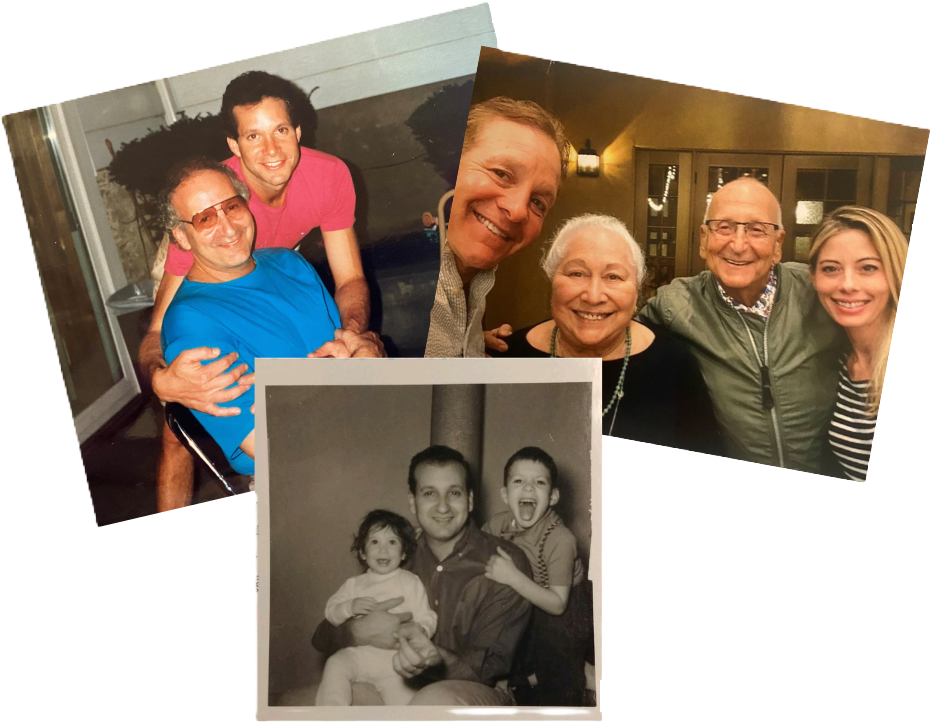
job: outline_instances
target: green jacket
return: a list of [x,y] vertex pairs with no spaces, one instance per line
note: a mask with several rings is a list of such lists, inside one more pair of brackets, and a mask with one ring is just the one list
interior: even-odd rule
[[[788,263],[777,266],[778,290],[769,320],[735,311],[720,296],[713,273],[706,271],[694,277],[678,278],[660,289],[640,312],[640,319],[663,325],[689,344],[701,368],[725,442],[728,455],[739,459],[817,473],[823,468],[823,450],[838,383],[839,357],[846,344],[844,334],[819,304],[806,264]],[[767,360],[766,388],[762,382],[762,361]]]

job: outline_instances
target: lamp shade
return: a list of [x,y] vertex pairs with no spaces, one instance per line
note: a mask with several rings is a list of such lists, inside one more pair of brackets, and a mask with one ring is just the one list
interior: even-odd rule
[[585,147],[578,151],[577,164],[577,172],[578,176],[598,177],[600,172],[600,158],[598,152],[591,147],[590,140],[586,139]]

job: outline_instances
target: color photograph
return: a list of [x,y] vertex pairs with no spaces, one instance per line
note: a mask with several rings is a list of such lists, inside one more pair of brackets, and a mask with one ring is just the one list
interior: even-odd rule
[[439,199],[454,184],[479,46],[496,43],[488,10],[485,5],[7,115],[4,120],[60,364],[99,526],[249,491],[253,472],[251,383],[255,356],[422,356],[439,265],[436,217]]
[[497,356],[516,358],[601,357],[604,369],[604,435],[857,481],[866,479],[924,163],[929,131],[483,48],[475,82],[462,159],[449,218],[426,355]]

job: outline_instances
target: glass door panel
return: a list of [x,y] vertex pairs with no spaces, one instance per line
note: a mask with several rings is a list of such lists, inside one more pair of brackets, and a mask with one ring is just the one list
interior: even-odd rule
[[887,200],[887,214],[898,226],[910,242],[911,232],[924,162],[924,157],[897,157],[890,160],[890,171]]
[[785,157],[782,205],[784,226],[787,232],[784,243],[783,261],[808,262],[810,240],[813,231],[825,215],[841,206],[855,204],[871,206],[872,157],[852,156],[821,156],[789,155]]
[[137,389],[136,381],[129,383],[122,363],[123,341],[117,344],[111,319],[104,305],[87,244],[70,189],[55,130],[45,110],[32,110],[3,117],[4,126],[7,133],[35,253],[51,326],[70,405],[82,441],[92,432],[78,421],[90,411],[97,411],[105,400],[114,405],[127,400],[126,390]]
[[636,170],[635,229],[634,234],[647,258],[647,291],[651,296],[658,287],[671,281],[674,277],[688,274],[689,249],[687,244],[689,224],[689,182],[691,163],[691,153],[638,150]]

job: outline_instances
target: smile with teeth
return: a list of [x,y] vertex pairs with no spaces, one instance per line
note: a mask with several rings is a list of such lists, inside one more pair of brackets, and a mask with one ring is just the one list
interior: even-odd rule
[[582,319],[592,321],[597,321],[605,319],[613,313],[594,313],[579,311],[573,311],[577,316]]
[[752,264],[755,261],[739,261],[726,258],[722,258],[725,262],[731,265],[736,266],[744,266]]
[[491,232],[501,238],[508,240],[510,236],[502,231],[486,218],[474,211],[473,213],[479,222]]
[[524,520],[529,520],[534,517],[538,504],[536,500],[531,498],[520,498],[518,502],[519,516]]
[[833,300],[840,308],[851,309],[857,309],[867,305],[868,301],[855,301]]

